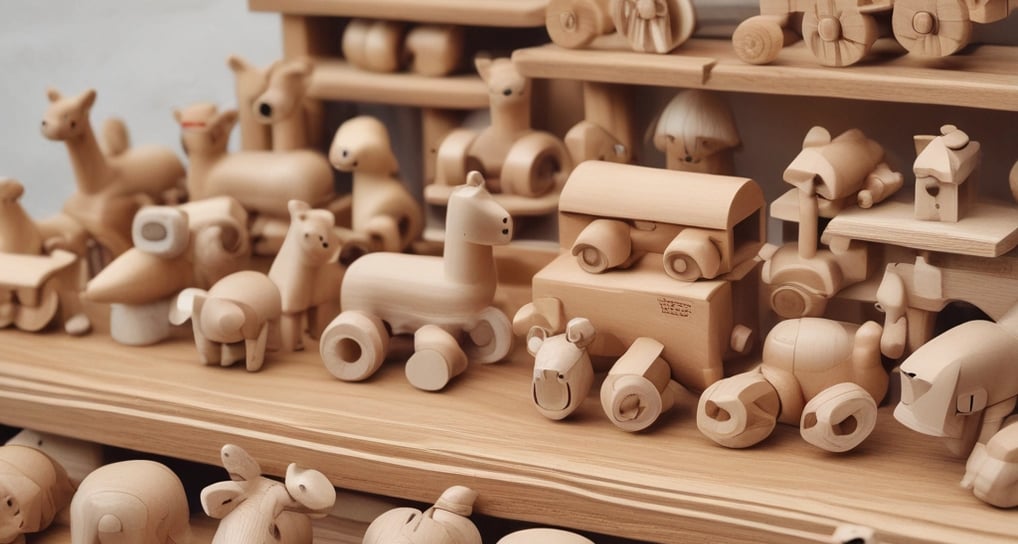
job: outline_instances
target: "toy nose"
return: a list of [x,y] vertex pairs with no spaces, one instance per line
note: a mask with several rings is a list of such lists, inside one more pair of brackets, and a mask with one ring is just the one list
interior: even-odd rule
[[266,117],[270,117],[272,113],[272,108],[270,104],[262,102],[259,106],[259,112],[262,116]]

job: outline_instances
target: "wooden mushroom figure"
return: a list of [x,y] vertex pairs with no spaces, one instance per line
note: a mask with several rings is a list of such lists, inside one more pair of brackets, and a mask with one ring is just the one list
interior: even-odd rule
[[478,493],[464,486],[454,486],[445,490],[433,506],[423,512],[414,508],[397,508],[384,513],[372,521],[364,535],[363,544],[482,544],[481,534],[469,518]]
[[678,94],[665,106],[656,125],[653,137],[654,147],[665,153],[667,169],[730,175],[734,170],[732,150],[741,143],[732,112],[723,99],[717,94],[700,90],[687,90]]
[[284,483],[264,477],[258,462],[239,446],[227,444],[221,448],[221,461],[232,480],[208,485],[201,493],[201,505],[206,514],[221,521],[212,540],[213,544],[261,543],[266,544],[312,544],[311,519],[324,517],[336,501],[335,489],[325,475],[316,470],[302,468],[292,462],[287,468]]
[[75,489],[63,467],[48,455],[37,449],[25,446],[8,444],[0,447],[0,544],[25,544],[25,534],[35,533],[45,530],[54,520],[59,512],[69,505]]

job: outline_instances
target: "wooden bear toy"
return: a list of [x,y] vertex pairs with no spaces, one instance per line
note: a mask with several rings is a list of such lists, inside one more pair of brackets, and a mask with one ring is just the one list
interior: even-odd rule
[[363,544],[482,544],[481,534],[469,518],[478,493],[462,485],[446,489],[436,502],[434,506],[423,512],[414,508],[397,508],[386,512],[376,518],[369,526],[363,538]]
[[53,522],[55,517],[71,503],[74,487],[63,467],[43,452],[34,448],[18,445],[0,446],[0,544],[24,544],[26,534],[43,531]]

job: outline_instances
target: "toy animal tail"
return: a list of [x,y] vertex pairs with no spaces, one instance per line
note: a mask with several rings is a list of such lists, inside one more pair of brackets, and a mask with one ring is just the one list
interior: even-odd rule
[[102,129],[102,144],[107,156],[113,157],[123,154],[130,146],[130,140],[126,125],[122,119],[118,118],[109,118],[104,123]]

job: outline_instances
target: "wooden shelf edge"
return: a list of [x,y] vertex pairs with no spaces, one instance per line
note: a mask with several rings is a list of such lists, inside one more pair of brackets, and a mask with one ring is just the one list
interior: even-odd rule
[[487,87],[477,75],[461,75],[439,78],[407,73],[376,73],[360,70],[341,60],[317,58],[315,64],[308,95],[317,99],[387,104],[431,108],[466,110],[471,109],[484,109],[489,106]]
[[375,0],[248,0],[248,6],[250,11],[272,12],[291,15],[356,17],[476,26],[490,26],[523,28],[545,26],[545,8],[549,0],[390,0],[383,2]]

